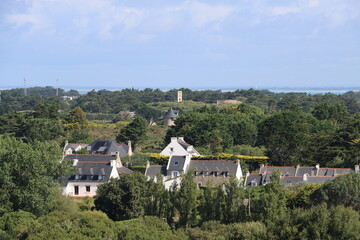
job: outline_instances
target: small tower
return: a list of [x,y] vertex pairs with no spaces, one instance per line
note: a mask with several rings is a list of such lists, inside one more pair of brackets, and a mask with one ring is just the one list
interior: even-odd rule
[[178,91],[177,94],[177,102],[182,102],[183,100],[183,98],[182,91]]
[[168,127],[170,126],[174,126],[175,124],[174,122],[176,117],[178,116],[172,108],[171,107],[165,115],[164,118],[164,125]]

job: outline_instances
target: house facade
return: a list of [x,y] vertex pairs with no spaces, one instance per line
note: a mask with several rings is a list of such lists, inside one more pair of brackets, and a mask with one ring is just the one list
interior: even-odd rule
[[192,156],[201,156],[199,152],[191,145],[185,142],[184,138],[182,137],[171,137],[171,142],[162,150],[160,154],[166,156],[176,155],[179,156],[184,156],[189,154]]
[[98,186],[109,181],[112,178],[119,178],[123,174],[131,174],[133,171],[127,168],[122,165],[119,152],[116,152],[115,155],[102,155],[98,154],[82,155],[66,155],[64,161],[72,161],[75,172],[73,175],[64,176],[63,181],[63,194],[68,196],[75,197],[95,197]]
[[158,181],[157,176],[161,175],[165,188],[169,190],[174,183],[175,182],[180,183],[182,175],[187,173],[192,170],[195,176],[195,181],[199,187],[204,186],[211,186],[220,185],[225,183],[229,181],[230,176],[235,176],[240,182],[242,179],[242,172],[240,164],[240,161],[220,160],[192,160],[190,154],[185,155],[172,155],[169,160],[167,166],[152,166],[148,164],[146,169],[145,176],[149,179],[154,178],[154,181]]

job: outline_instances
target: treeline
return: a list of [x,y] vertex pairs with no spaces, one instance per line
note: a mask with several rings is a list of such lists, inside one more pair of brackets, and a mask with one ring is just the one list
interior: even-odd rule
[[298,164],[305,165],[314,165],[319,162],[322,166],[335,167],[354,167],[360,152],[360,114],[350,114],[344,105],[323,102],[316,104],[310,113],[305,113],[296,108],[276,112],[272,114],[266,114],[260,108],[246,104],[226,108],[205,107],[186,113],[177,118],[173,127],[169,128],[165,141],[169,142],[171,136],[184,136],[186,141],[193,145],[204,154],[209,152],[216,153],[226,152],[240,155],[243,148],[252,149],[258,152],[258,147],[265,147],[265,154],[270,158],[270,164],[294,166]]
[[[153,89],[147,88],[143,90],[131,89],[125,89],[118,91],[99,90],[97,91],[93,90],[64,105],[61,105],[61,100],[56,95],[56,89],[51,87],[36,87],[27,89],[27,96],[24,96],[24,89],[2,90],[2,96],[1,109],[0,113],[11,110],[15,111],[32,109],[39,101],[55,102],[60,104],[61,106],[60,109],[67,111],[71,108],[80,107],[86,112],[93,113],[106,113],[117,114],[121,111],[135,111],[147,119],[160,117],[162,113],[158,108],[149,105],[150,103],[167,102],[176,102],[177,90],[183,91],[183,100],[215,104],[217,100],[223,100],[227,99],[234,100],[238,100],[242,102],[257,106],[266,112],[271,112],[279,110],[296,108],[303,112],[311,112],[316,104],[320,102],[327,102],[331,104],[340,104],[345,106],[350,114],[360,112],[360,107],[359,103],[360,95],[358,92],[349,92],[341,95],[331,94],[332,93],[311,95],[304,93],[274,93],[267,90],[257,90],[253,89],[243,90],[237,90],[229,92],[223,92],[219,90],[207,90],[195,91],[186,88],[174,89],[167,91],[163,91],[159,89]],[[66,91],[59,89],[59,96],[67,95],[70,96],[79,96],[78,92],[74,90]]]

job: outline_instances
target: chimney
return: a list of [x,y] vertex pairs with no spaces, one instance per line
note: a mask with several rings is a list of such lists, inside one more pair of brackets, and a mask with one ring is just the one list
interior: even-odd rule
[[359,165],[355,165],[355,173],[360,173],[360,170]]
[[318,176],[320,168],[320,165],[318,164],[316,164],[315,168],[316,166],[316,176]]
[[308,175],[306,174],[303,175],[303,180],[304,182],[308,181],[308,177],[307,179]]
[[150,166],[150,162],[148,161],[147,160],[146,168],[149,168]]
[[116,156],[116,161],[115,159],[116,163],[116,167],[118,168],[123,167],[120,156],[120,152],[118,151],[115,152]]
[[177,141],[177,137],[171,137],[171,142],[176,142]]
[[184,141],[184,137],[178,137],[178,139]]
[[73,162],[73,166],[77,166],[78,162],[78,159],[74,159]]
[[296,166],[295,175],[293,176],[297,176],[298,170],[300,169],[300,165],[298,165]]
[[265,166],[266,165],[262,164],[261,163],[259,173],[261,174],[265,174],[266,173]]
[[247,177],[251,174],[250,173],[248,170],[246,173],[246,177]]
[[115,167],[116,165],[116,160],[110,160],[110,165],[111,167]]
[[128,141],[128,155],[129,157],[133,155],[133,153],[131,145],[131,141]]

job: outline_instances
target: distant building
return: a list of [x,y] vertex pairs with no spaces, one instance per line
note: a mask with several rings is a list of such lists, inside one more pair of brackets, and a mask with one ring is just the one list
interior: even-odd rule
[[68,143],[66,140],[64,148],[64,153],[65,155],[74,154],[80,150],[82,149],[86,149],[88,145],[89,144],[79,143]]
[[192,156],[201,156],[199,152],[191,145],[185,142],[183,137],[171,137],[171,142],[162,150],[160,154],[165,156],[178,155],[186,155],[190,154]]
[[102,155],[98,154],[86,155],[66,155],[64,161],[73,161],[73,166],[76,170],[76,174],[65,176],[63,178],[63,194],[68,196],[77,197],[95,197],[98,186],[108,181],[112,178],[118,178],[123,174],[131,174],[133,171],[123,166],[121,161],[119,151],[114,155]]
[[90,155],[91,154],[106,154],[115,155],[115,152],[119,152],[121,157],[129,155],[130,157],[132,154],[132,150],[131,143],[129,140],[128,144],[117,144],[115,140],[96,140],[86,147]]
[[217,105],[230,104],[240,104],[243,102],[236,100],[217,100]]
[[204,186],[215,186],[223,184],[229,181],[229,176],[235,176],[240,182],[242,179],[242,172],[239,159],[235,161],[225,160],[192,160],[190,155],[180,156],[172,155],[169,160],[167,166],[157,166],[159,165],[152,166],[148,163],[146,170],[145,175],[148,179],[154,178],[154,182],[159,180],[155,177],[159,174],[162,176],[164,185],[166,189],[171,189],[171,186],[175,183],[180,184],[182,175],[187,173],[192,170],[195,175],[195,181],[199,187]]
[[182,102],[183,100],[183,96],[182,91],[178,91],[177,94],[177,102]]
[[163,118],[164,124],[164,125],[168,127],[170,126],[174,126],[175,124],[175,120],[179,115],[179,111],[177,110],[173,110],[171,107],[166,114],[165,114]]
[[328,180],[331,180],[340,175],[344,175],[356,172],[359,173],[359,167],[357,164],[355,167],[355,171],[350,168],[320,168],[319,164],[314,167],[302,167],[299,165],[295,167],[291,166],[287,166],[283,167],[279,166],[269,166],[261,165],[259,172],[259,174],[251,174],[247,173],[245,178],[244,185],[246,187],[252,186],[265,185],[271,181],[272,173],[275,171],[279,171],[280,173],[281,182],[285,184],[285,186],[290,186],[301,183],[323,183]]

